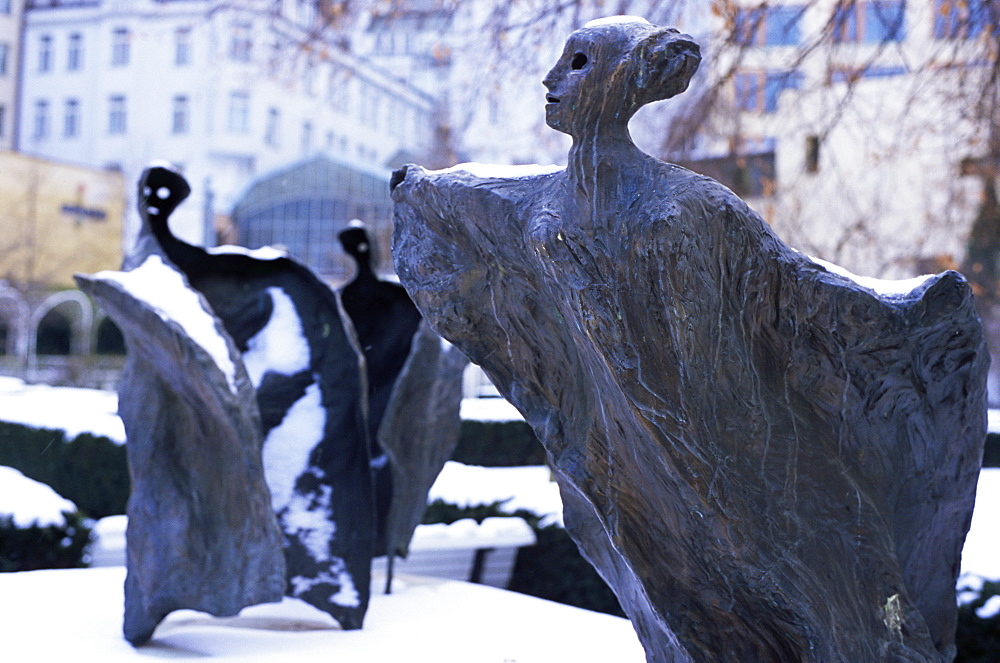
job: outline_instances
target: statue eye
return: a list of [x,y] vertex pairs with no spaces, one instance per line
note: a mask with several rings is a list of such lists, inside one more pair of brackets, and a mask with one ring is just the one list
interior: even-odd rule
[[581,69],[587,65],[588,59],[586,55],[581,52],[579,52],[573,55],[570,65],[572,69],[577,70]]

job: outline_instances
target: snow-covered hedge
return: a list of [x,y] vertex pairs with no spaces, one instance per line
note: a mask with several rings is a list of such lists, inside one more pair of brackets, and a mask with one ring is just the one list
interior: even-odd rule
[[991,581],[976,577],[966,577],[961,578],[959,585],[959,616],[956,637],[958,652],[954,663],[996,663],[1000,649],[1000,581]]
[[7,572],[59,568],[77,568],[85,566],[85,557],[90,540],[89,523],[78,510],[75,504],[56,493],[51,487],[26,477],[16,469],[0,466],[0,572]]
[[16,468],[25,475],[52,487],[60,494],[73,501],[86,516],[96,519],[125,512],[125,506],[129,493],[129,484],[125,447],[113,439],[83,431],[70,438],[64,430],[40,428],[28,424],[0,421],[0,465]]
[[545,451],[528,424],[523,421],[484,421],[467,419],[462,421],[460,440],[453,455],[453,459],[464,464],[492,467],[503,467],[545,464]]

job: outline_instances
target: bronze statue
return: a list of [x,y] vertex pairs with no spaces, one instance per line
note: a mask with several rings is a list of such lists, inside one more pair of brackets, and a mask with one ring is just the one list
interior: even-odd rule
[[596,21],[571,34],[562,56],[546,77],[546,122],[574,138],[565,170],[513,171],[502,177],[472,166],[432,172],[411,165],[393,174],[396,214],[394,253],[398,274],[426,319],[483,369],[538,433],[563,493],[567,529],[616,592],[652,661],[950,661],[954,654],[955,580],[973,502],[985,431],[985,373],[988,360],[970,289],[955,271],[929,277],[912,291],[878,292],[791,249],[737,196],[715,181],[644,154],[630,140],[627,122],[641,105],[683,92],[700,62],[699,48],[689,36],[633,18]]

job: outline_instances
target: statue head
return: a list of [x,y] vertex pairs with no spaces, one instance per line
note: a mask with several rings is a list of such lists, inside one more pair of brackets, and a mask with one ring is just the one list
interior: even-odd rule
[[590,22],[570,35],[562,55],[542,82],[547,89],[546,122],[550,127],[575,137],[583,137],[618,127],[625,129],[629,120],[640,107],[648,103],[673,97],[686,89],[700,62],[700,49],[692,38],[674,29],[655,26],[638,17],[614,17]]

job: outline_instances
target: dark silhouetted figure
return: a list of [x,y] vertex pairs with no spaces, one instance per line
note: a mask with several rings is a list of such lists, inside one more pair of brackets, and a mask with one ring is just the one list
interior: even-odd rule
[[421,317],[403,286],[378,278],[372,266],[373,247],[368,233],[361,221],[354,221],[338,235],[345,252],[353,258],[357,266],[355,278],[341,289],[340,294],[343,305],[355,328],[367,367],[369,436],[371,441],[378,524],[376,544],[377,554],[386,554],[385,525],[393,497],[392,472],[387,458],[378,441],[378,432],[399,375],[409,354]]

